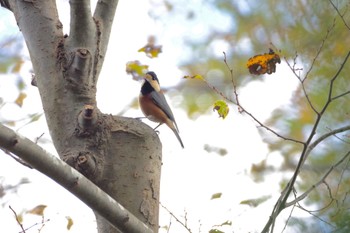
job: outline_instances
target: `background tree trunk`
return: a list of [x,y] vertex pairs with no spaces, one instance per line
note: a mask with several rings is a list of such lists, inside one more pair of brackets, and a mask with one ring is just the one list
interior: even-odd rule
[[[159,194],[161,159],[161,145],[157,134],[149,127],[136,119],[109,116],[101,113],[96,104],[96,84],[104,59],[115,11],[118,1],[98,1],[93,17],[91,13],[90,1],[70,1],[71,19],[69,35],[63,35],[62,26],[58,17],[55,1],[38,0],[36,1],[1,1],[2,5],[6,6],[13,11],[19,27],[22,32],[29,50],[37,83],[51,136],[57,152],[62,159],[82,173],[121,204],[142,221],[148,225],[154,232],[158,231]],[[119,232],[96,213],[99,232]]]

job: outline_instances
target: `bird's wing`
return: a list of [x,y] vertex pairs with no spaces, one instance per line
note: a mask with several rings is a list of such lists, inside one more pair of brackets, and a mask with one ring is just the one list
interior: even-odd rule
[[169,118],[171,120],[175,122],[174,116],[166,100],[164,95],[161,93],[154,91],[153,90],[150,94],[151,97],[154,102],[160,109],[164,111],[164,112]]

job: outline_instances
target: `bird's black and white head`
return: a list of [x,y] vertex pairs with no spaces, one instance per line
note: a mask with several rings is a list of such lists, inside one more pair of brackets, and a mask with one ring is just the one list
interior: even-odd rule
[[153,71],[148,71],[144,77],[145,81],[145,82],[142,87],[141,92],[149,92],[154,90],[155,91],[159,92],[160,90],[159,80],[158,80],[157,76]]

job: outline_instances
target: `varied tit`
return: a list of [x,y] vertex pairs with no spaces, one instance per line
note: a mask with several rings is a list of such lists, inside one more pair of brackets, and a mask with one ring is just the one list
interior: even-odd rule
[[159,123],[159,124],[155,129],[159,127],[160,125],[164,123],[173,131],[180,143],[183,149],[184,146],[179,134],[178,128],[173,114],[160,88],[159,81],[155,73],[151,71],[144,76],[145,80],[141,88],[141,92],[139,96],[139,101],[141,109],[145,116],[150,120]]

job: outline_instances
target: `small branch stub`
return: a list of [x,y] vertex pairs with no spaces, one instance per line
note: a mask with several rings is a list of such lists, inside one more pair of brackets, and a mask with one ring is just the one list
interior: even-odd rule
[[74,59],[72,63],[72,67],[75,75],[76,76],[77,74],[82,76],[79,78],[81,78],[85,75],[89,76],[91,64],[91,56],[90,52],[86,49],[81,48],[76,50]]
[[77,157],[76,166],[75,168],[83,174],[88,177],[93,177],[94,174],[96,169],[96,162],[93,155],[85,152],[86,153],[79,153],[81,154]]
[[85,105],[83,109],[80,113],[78,117],[78,121],[79,127],[85,130],[92,128],[96,123],[97,121],[97,115],[94,106],[90,105]]
[[84,151],[76,153],[72,152],[64,154],[63,159],[66,163],[84,175],[89,178],[94,176],[96,171],[97,164],[94,156],[91,152],[85,151]]
[[32,76],[31,85],[37,87],[37,81],[36,77],[34,73],[32,73]]

